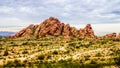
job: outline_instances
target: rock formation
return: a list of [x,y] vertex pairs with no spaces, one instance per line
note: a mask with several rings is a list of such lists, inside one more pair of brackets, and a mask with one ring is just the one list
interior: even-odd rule
[[91,25],[90,24],[86,24],[88,25],[83,29],[78,30],[74,27],[70,27],[70,25],[68,24],[61,23],[57,18],[51,17],[48,19],[47,19],[40,24],[38,25],[34,25],[32,24],[25,28],[20,31],[13,36],[14,38],[21,37],[28,37],[29,36],[40,37],[38,38],[47,36],[52,35],[63,35],[66,39],[70,39],[70,36],[74,36],[87,37],[85,36],[90,37],[95,37],[94,32],[92,29]]
[[117,34],[113,32],[114,33],[107,34],[103,37],[107,38],[116,38],[117,36]]
[[113,32],[114,33],[107,34],[103,37],[106,38],[111,38],[115,41],[120,41],[120,32],[117,36],[117,33]]
[[85,36],[90,37],[95,37],[94,32],[90,24],[87,24],[85,28],[79,30],[79,33],[81,37],[87,37]]

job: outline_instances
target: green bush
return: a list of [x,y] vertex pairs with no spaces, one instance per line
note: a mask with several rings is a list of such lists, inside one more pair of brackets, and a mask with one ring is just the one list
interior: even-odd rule
[[3,57],[4,56],[8,56],[9,54],[7,50],[5,50],[4,53]]
[[23,54],[27,54],[28,52],[29,51],[25,50],[21,53]]
[[69,46],[75,47],[77,43],[73,42],[71,42],[70,41]]
[[105,44],[109,41],[105,40],[103,41],[101,41],[101,45]]
[[43,55],[39,55],[38,58],[40,60],[44,60],[45,56]]
[[51,55],[49,55],[48,54],[47,59],[51,59]]
[[91,60],[90,64],[97,64],[95,60]]
[[13,43],[12,46],[18,46],[18,44]]
[[15,66],[20,67],[26,65],[22,63],[21,64],[19,60],[15,60],[15,62],[14,60]]
[[120,55],[117,55],[119,56],[114,59],[116,65],[120,66]]
[[100,53],[96,53],[95,57],[96,56],[97,57],[101,57],[103,55]]
[[59,52],[55,50],[53,53],[53,54],[57,55],[58,53]]
[[80,48],[80,45],[76,45],[75,48]]
[[22,45],[27,45],[29,43],[27,42],[23,42]]
[[85,55],[87,56],[83,56],[85,57],[85,61],[90,60],[90,55]]
[[87,48],[91,45],[88,44],[80,44],[80,46]]

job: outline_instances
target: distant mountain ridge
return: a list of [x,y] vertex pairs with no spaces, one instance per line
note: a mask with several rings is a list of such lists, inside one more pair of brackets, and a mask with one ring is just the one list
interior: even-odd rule
[[5,36],[3,37],[9,36],[13,36],[16,32],[4,31],[0,31],[0,36]]

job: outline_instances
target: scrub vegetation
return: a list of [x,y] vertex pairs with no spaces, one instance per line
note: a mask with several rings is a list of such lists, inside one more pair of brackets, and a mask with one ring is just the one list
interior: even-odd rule
[[98,39],[88,38],[79,38],[75,37],[74,39],[70,40],[63,40],[63,37],[61,36],[48,36],[50,37],[38,38],[22,38],[24,37],[18,38],[13,38],[15,39],[9,38],[1,38],[0,41],[0,67],[29,67],[34,68],[38,67],[43,68],[116,68],[114,67],[118,68],[120,65],[120,40],[115,40],[111,38],[109,39],[104,38],[100,37]]

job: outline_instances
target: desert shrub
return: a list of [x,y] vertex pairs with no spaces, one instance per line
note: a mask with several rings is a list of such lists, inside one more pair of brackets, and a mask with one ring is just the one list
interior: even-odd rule
[[12,42],[9,43],[13,46],[18,46],[18,44],[17,44],[12,41]]
[[29,43],[27,42],[23,42],[22,45],[27,45]]
[[32,40],[28,38],[29,39],[25,39],[28,41]]
[[29,45],[36,46],[38,44],[36,43],[30,42]]
[[103,55],[100,53],[96,53],[95,56],[97,57],[101,57]]
[[101,41],[101,45],[105,44],[109,41],[105,40],[103,41]]
[[13,43],[12,46],[18,46],[18,44]]
[[6,51],[5,49],[3,57],[4,56],[8,56],[9,54],[7,49]]
[[34,40],[38,41],[39,39],[39,37],[36,37]]
[[98,40],[94,42],[97,44],[100,44],[101,42],[102,41]]
[[70,52],[70,50],[68,50],[63,53],[65,54],[69,54]]
[[0,47],[0,50],[3,50],[5,48]]
[[14,63],[16,67],[20,67],[25,65],[25,64],[20,62],[19,60],[15,60]]
[[85,55],[87,56],[83,56],[85,57],[85,61],[90,60],[90,55]]
[[111,41],[115,42],[113,41],[119,42],[120,40],[120,39],[114,39]]
[[50,44],[47,43],[45,44],[44,45],[44,46],[48,46]]
[[94,42],[92,41],[90,41],[89,44],[90,45],[94,44]]
[[14,67],[12,68],[17,67],[24,67],[25,65],[25,63],[24,63],[19,60],[15,59],[14,61],[7,61],[7,64],[4,65],[5,68],[8,68],[11,67],[9,68]]
[[9,67],[14,66],[14,62],[10,61],[6,61],[8,62],[3,66],[5,67]]
[[51,57],[50,53],[48,56],[47,54],[47,59],[50,59]]
[[81,37],[77,38],[80,40],[84,40],[86,38],[79,38]]
[[94,60],[91,60],[90,64],[96,64],[98,63]]
[[9,42],[12,44],[14,44],[14,42]]
[[75,48],[80,48],[80,45],[76,45]]
[[80,46],[87,48],[91,45],[88,44],[80,44]]
[[48,62],[44,62],[43,65],[41,62],[40,65],[37,67],[41,67],[42,65],[42,68],[53,68],[52,63]]
[[39,46],[47,46],[51,44],[48,43],[40,43]]
[[45,56],[43,55],[39,55],[38,58],[40,60],[44,60]]
[[41,43],[37,45],[42,46],[44,45]]
[[59,52],[55,50],[54,52],[53,50],[53,54],[57,55],[58,53]]
[[23,54],[27,54],[28,52],[29,51],[25,50],[21,53]]
[[103,58],[99,60],[104,61],[106,60]]
[[75,47],[77,43],[73,42],[71,42],[70,41],[69,46]]
[[119,66],[120,66],[120,55],[117,56],[119,57],[114,58],[115,64]]

